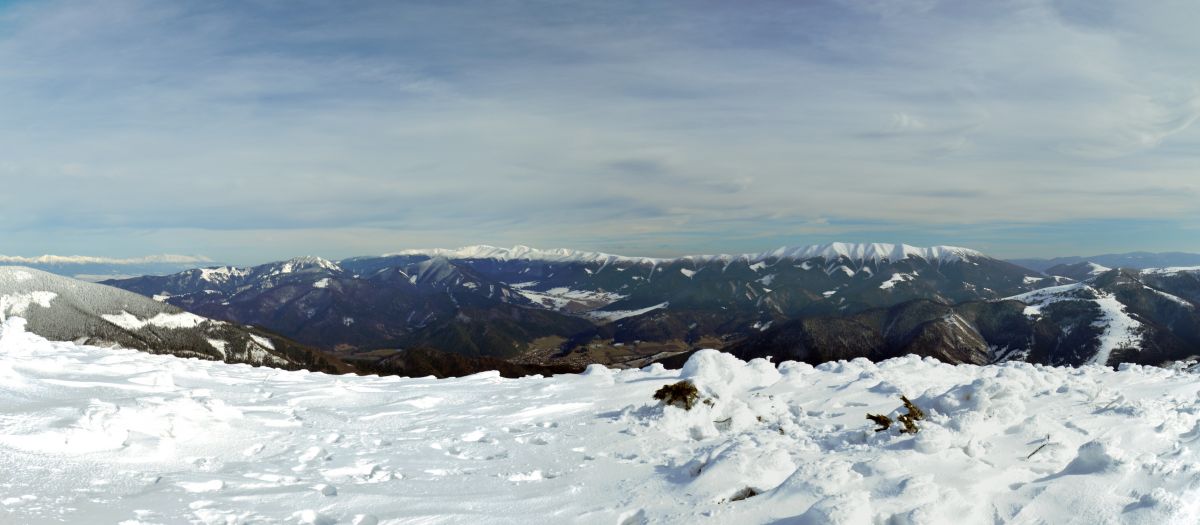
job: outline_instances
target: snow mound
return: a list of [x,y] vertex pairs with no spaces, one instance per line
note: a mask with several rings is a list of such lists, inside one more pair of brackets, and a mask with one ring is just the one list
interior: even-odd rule
[[744,362],[730,354],[710,349],[697,351],[688,359],[681,371],[681,378],[689,380],[695,385],[702,395],[710,396],[718,400],[733,399],[735,394],[768,386],[777,382],[781,376],[772,363],[765,359],[755,359],[748,362]]
[[[1188,372],[1140,366],[1057,368],[1015,363],[984,367],[954,366],[912,356],[874,363],[861,359],[823,364],[745,362],[714,351],[697,352],[682,370],[589,368],[586,374],[508,380],[489,373],[454,379],[339,376],[259,368],[46,341],[25,331],[23,318],[9,318],[0,327],[0,497],[0,522],[9,523],[691,523],[788,524],[1197,523],[1200,519],[1200,383]],[[865,414],[900,414],[900,394],[909,397],[928,414],[917,435],[874,431]],[[687,410],[657,403],[651,396],[659,387],[688,379],[711,401]]]

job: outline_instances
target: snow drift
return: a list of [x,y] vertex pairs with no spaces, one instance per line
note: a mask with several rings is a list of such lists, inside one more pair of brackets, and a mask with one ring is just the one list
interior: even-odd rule
[[[584,375],[503,379],[489,373],[447,380],[340,376],[252,367],[47,341],[23,330],[23,319],[11,318],[0,329],[0,408],[0,523],[612,523],[958,524],[963,523],[1196,523],[1199,518],[1200,381],[1186,372],[1139,366],[1055,368],[1016,363],[985,367],[955,366],[909,357],[873,363],[861,359],[818,366],[740,360],[712,351],[697,352],[682,370],[613,370],[593,365]],[[874,431],[865,413],[898,414],[903,393],[929,414],[916,436]],[[709,401],[690,411],[658,405],[651,398],[656,388],[688,378]]]

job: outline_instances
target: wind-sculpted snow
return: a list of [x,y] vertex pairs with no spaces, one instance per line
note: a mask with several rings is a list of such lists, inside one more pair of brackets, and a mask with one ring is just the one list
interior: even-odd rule
[[[51,342],[25,332],[16,317],[0,328],[0,499],[0,523],[672,523],[923,524],[1030,523],[1196,523],[1200,516],[1200,381],[1186,372],[1136,366],[1117,371],[1101,367],[1053,368],[1017,363],[986,367],[952,366],[910,357],[875,363],[859,360],[821,365],[748,363],[710,351],[698,352],[680,372],[655,368],[617,371],[594,365],[581,375],[504,380],[491,373],[446,380],[340,376],[269,369]],[[875,433],[865,413],[898,414],[902,393],[928,413],[918,434]],[[655,403],[651,393],[681,379],[690,379],[710,401],[688,411]]]

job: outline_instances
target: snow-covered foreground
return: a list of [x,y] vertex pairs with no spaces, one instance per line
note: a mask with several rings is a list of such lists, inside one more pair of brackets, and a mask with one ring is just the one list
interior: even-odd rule
[[[21,319],[9,319],[0,335],[0,518],[1,523],[698,523],[898,524],[1025,523],[1196,523],[1200,518],[1200,397],[1196,375],[1138,366],[1117,372],[1097,367],[1058,369],[1014,363],[991,367],[953,366],[908,357],[875,364],[862,360],[824,365],[745,363],[718,352],[699,352],[683,371],[590,369],[586,375],[506,380],[490,374],[447,380],[332,376],[174,358],[46,341],[23,331]],[[865,413],[897,413],[905,393],[930,415],[917,436],[874,432]],[[689,411],[656,405],[651,393],[682,376],[692,378],[715,403]]]

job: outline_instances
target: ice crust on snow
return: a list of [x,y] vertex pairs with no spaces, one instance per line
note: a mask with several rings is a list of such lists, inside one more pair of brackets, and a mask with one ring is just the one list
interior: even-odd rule
[[[0,419],[0,521],[7,523],[480,523],[797,523],[802,524],[1197,523],[1200,516],[1200,381],[1188,372],[1140,366],[1057,368],[1015,363],[991,366],[949,365],[910,356],[876,363],[861,359],[823,364],[745,362],[714,351],[700,351],[681,369],[614,370],[592,365],[585,374],[508,380],[489,373],[449,380],[340,376],[259,368],[46,341],[24,331],[21,318],[10,318],[0,330]],[[873,431],[865,413],[897,414],[903,393],[929,414],[916,436]],[[692,380],[709,400],[690,411],[659,405],[650,398],[655,389],[682,379]]]

